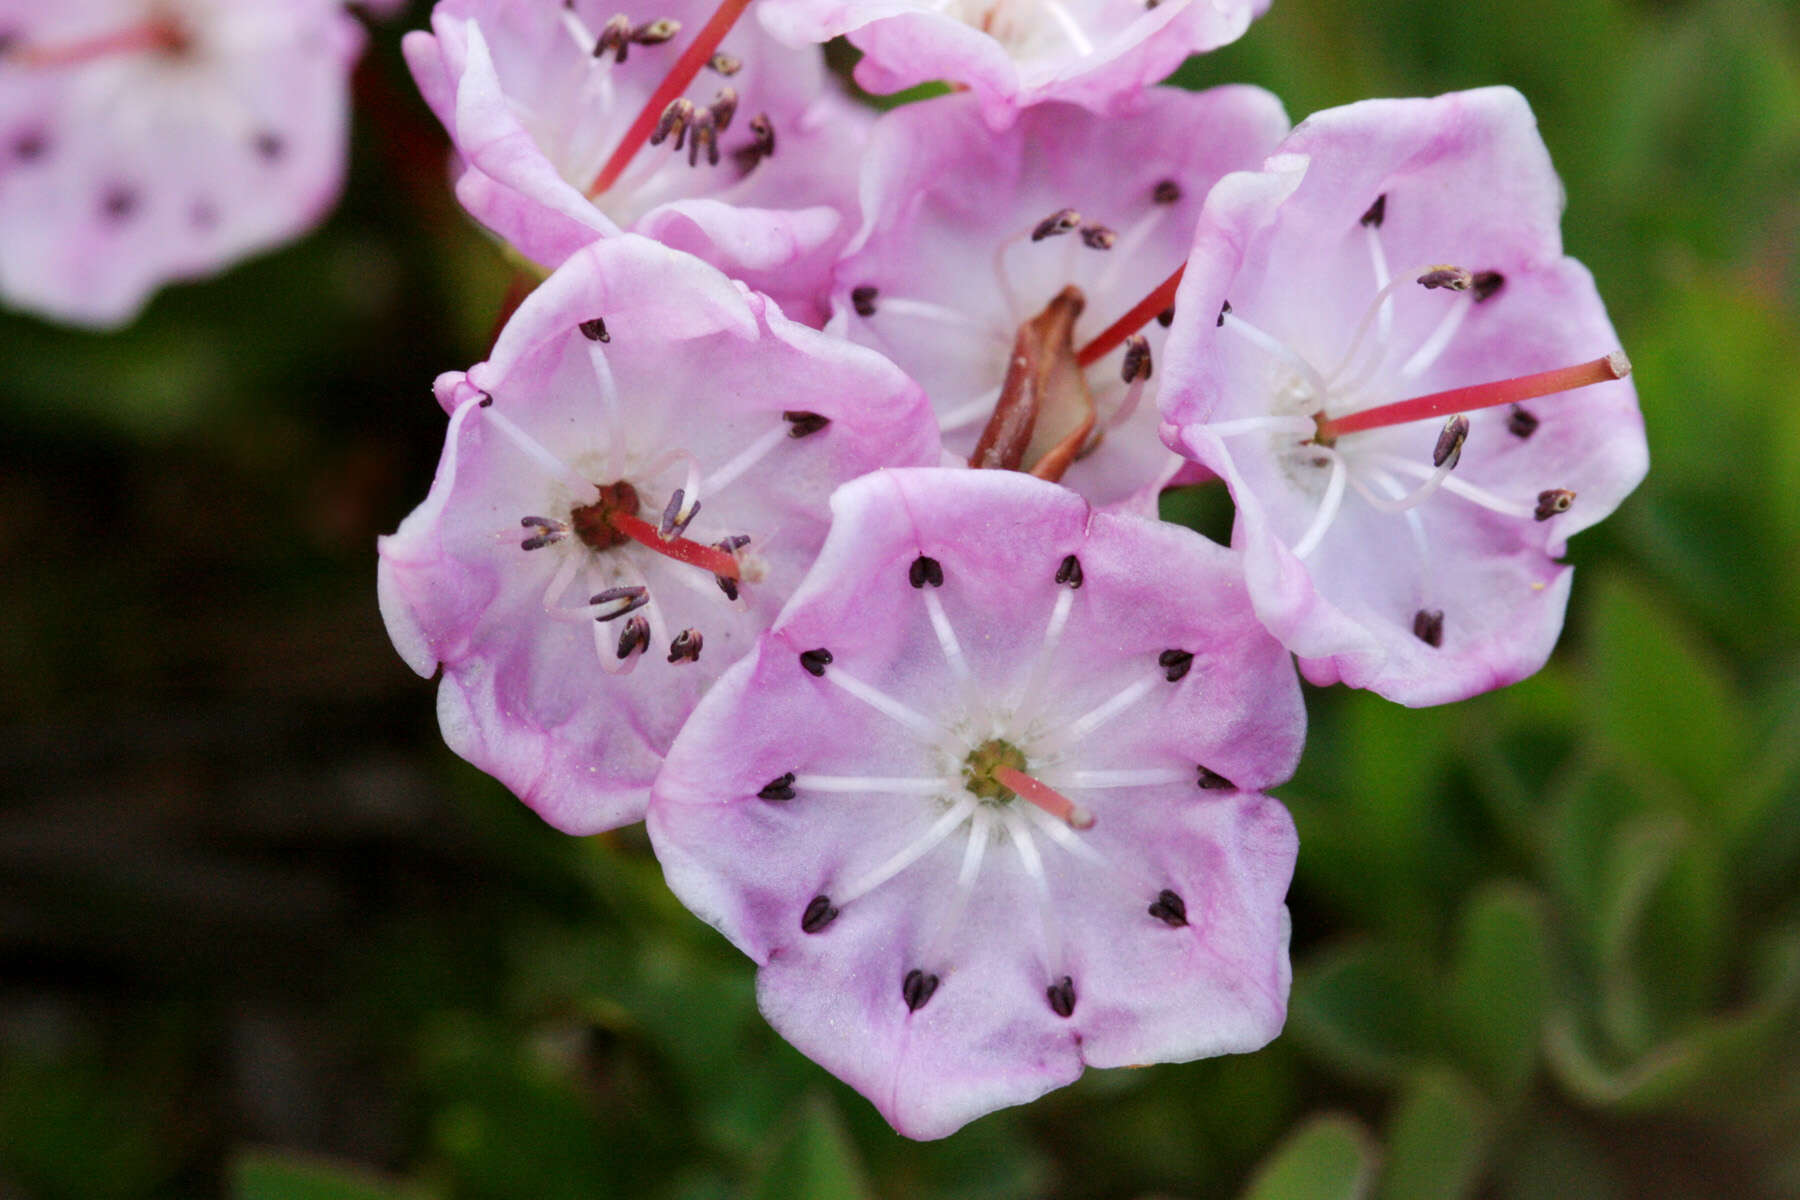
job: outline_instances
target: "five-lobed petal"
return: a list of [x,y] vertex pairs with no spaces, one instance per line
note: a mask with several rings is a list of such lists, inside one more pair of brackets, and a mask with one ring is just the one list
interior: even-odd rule
[[[1069,490],[1008,471],[881,471],[838,490],[831,532],[816,564],[769,633],[714,688],[676,742],[654,788],[648,829],[674,892],[758,962],[761,1008],[784,1037],[868,1096],[902,1134],[942,1137],[978,1115],[1070,1082],[1084,1067],[1182,1060],[1260,1047],[1281,1028],[1288,984],[1286,890],[1295,854],[1294,830],[1284,810],[1258,790],[1283,781],[1296,763],[1305,727],[1298,686],[1286,653],[1257,624],[1232,555],[1183,528],[1094,510]],[[1075,803],[1082,816],[1060,819],[991,784],[992,767],[1010,763]]]
[[1559,562],[1567,537],[1609,514],[1646,472],[1642,420],[1628,379],[1471,412],[1457,453],[1438,462],[1444,418],[1319,438],[1316,422],[1411,397],[1549,370],[1611,354],[1618,344],[1589,274],[1560,250],[1561,189],[1526,102],[1512,89],[1494,88],[1424,100],[1373,100],[1317,114],[1301,124],[1262,170],[1226,177],[1208,199],[1178,300],[1160,397],[1170,444],[1227,480],[1237,507],[1236,533],[1258,613],[1316,683],[1345,682],[1414,706],[1456,700],[1523,678],[1544,663],[1561,628],[1571,569]]
[[[398,650],[421,675],[442,667],[438,712],[450,747],[507,784],[558,829],[586,834],[639,819],[661,756],[703,690],[766,626],[808,565],[825,532],[825,499],[835,485],[881,465],[935,462],[940,450],[929,412],[917,387],[877,355],[791,323],[772,304],[692,257],[627,234],[582,249],[530,296],[505,328],[489,361],[439,379],[438,398],[452,414],[445,452],[429,498],[380,547],[381,609]],[[736,562],[738,578],[716,573]]]

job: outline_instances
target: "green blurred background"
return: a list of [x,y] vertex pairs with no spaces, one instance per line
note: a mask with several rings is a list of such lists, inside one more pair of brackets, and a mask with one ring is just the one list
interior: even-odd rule
[[[1296,978],[1288,1032],[1256,1056],[1107,1073],[924,1146],[896,1138],[868,1105],[784,1045],[755,1014],[751,965],[671,901],[639,830],[580,842],[561,837],[440,746],[428,686],[390,652],[374,606],[372,543],[424,495],[444,424],[427,391],[433,374],[480,358],[510,271],[448,197],[438,134],[398,63],[396,26],[379,30],[358,80],[357,154],[343,208],[306,241],[208,283],[168,290],[130,331],[103,338],[2,319],[0,811],[0,1198],[223,1196],[244,1200],[667,1198],[1386,1197],[1800,1197],[1800,125],[1800,11],[1755,0],[1280,0],[1244,41],[1181,72],[1192,85],[1241,79],[1274,88],[1295,115],[1360,98],[1513,83],[1533,102],[1570,196],[1566,244],[1594,270],[1638,375],[1654,466],[1617,516],[1578,539],[1571,620],[1549,669],[1506,692],[1423,713],[1345,692],[1309,692],[1313,728],[1300,776],[1283,790],[1303,839],[1293,896]],[[1217,498],[1188,494],[1170,512],[1217,527]]]

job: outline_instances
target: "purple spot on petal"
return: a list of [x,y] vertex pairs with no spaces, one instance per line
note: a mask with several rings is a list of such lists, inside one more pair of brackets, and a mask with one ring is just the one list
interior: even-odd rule
[[287,146],[285,140],[280,134],[266,129],[255,134],[253,141],[253,147],[256,155],[266,163],[275,163],[285,156]]
[[14,137],[10,147],[13,158],[22,163],[36,162],[44,157],[49,149],[49,139],[47,133],[41,129],[30,129],[21,132]]
[[112,185],[103,192],[100,204],[101,214],[107,219],[114,222],[121,222],[129,218],[139,207],[140,197],[136,190],[124,185]]

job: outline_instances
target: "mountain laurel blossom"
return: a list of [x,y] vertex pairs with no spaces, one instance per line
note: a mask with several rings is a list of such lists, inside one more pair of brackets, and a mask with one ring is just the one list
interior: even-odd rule
[[1289,981],[1286,893],[1297,847],[1291,819],[1260,790],[1286,780],[1300,755],[1305,719],[1293,666],[1252,613],[1235,556],[1187,529],[1134,516],[1098,513],[1071,491],[1012,471],[881,471],[840,488],[826,545],[777,622],[710,692],[674,744],[654,787],[647,828],[673,891],[758,963],[759,1006],[781,1035],[867,1096],[903,1135],[941,1138],[978,1115],[1072,1082],[1085,1067],[1177,1061],[1259,1048],[1281,1029]]
[[1608,515],[1647,471],[1645,435],[1626,361],[1588,272],[1562,252],[1559,230],[1563,193],[1526,102],[1513,89],[1493,88],[1423,100],[1372,100],[1318,114],[1303,122],[1261,170],[1226,177],[1209,197],[1177,299],[1160,397],[1170,444],[1226,480],[1237,507],[1235,534],[1258,613],[1316,683],[1345,682],[1414,706],[1458,700],[1522,678],[1543,665],[1562,627],[1572,568],[1560,562],[1567,538]]
[[836,485],[882,465],[933,463],[941,452],[929,411],[917,386],[877,355],[790,322],[770,303],[698,260],[636,236],[621,234],[579,251],[523,302],[485,363],[438,379],[436,394],[450,416],[443,458],[428,499],[380,544],[379,596],[389,632],[405,660],[424,676],[442,668],[437,711],[450,748],[503,781],[556,828],[586,834],[639,820],[661,757],[700,695],[774,617],[825,536],[825,500]]

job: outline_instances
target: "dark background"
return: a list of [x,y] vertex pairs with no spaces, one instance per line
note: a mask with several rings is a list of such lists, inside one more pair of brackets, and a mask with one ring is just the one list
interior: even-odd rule
[[[1312,734],[1300,776],[1283,790],[1303,837],[1293,902],[1297,977],[1288,1033],[1256,1056],[1107,1073],[926,1146],[897,1139],[865,1103],[780,1042],[755,1015],[749,964],[670,900],[639,830],[579,842],[559,836],[440,745],[431,693],[390,651],[375,608],[373,541],[424,496],[444,428],[429,381],[482,357],[511,269],[454,209],[436,131],[397,59],[398,24],[378,31],[357,80],[356,156],[342,208],[312,237],[214,280],[167,290],[131,330],[102,337],[0,318],[0,779],[0,1198],[235,1196],[238,1200],[629,1197],[1479,1197],[1800,1197],[1800,321],[1800,13],[1756,0],[1279,1],[1242,43],[1183,69],[1189,84],[1244,80],[1274,88],[1295,115],[1360,98],[1512,83],[1531,99],[1569,192],[1567,247],[1594,269],[1636,370],[1653,449],[1651,478],[1612,520],[1578,538],[1571,619],[1552,666],[1527,683],[1453,707],[1413,713],[1368,696],[1311,691]],[[1171,514],[1220,528],[1217,497],[1172,497]]]

